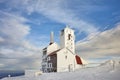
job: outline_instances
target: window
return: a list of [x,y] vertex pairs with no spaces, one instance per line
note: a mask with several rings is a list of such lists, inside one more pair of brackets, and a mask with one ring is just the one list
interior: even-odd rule
[[66,54],[65,59],[67,59],[67,55]]
[[48,50],[43,50],[43,55],[46,55],[47,51]]
[[50,57],[51,56],[47,57],[47,61],[50,61]]
[[49,64],[47,64],[47,68],[49,68]]
[[48,68],[52,68],[52,63],[48,63]]
[[71,34],[68,34],[68,40],[72,39],[71,38]]
[[52,68],[52,63],[49,63],[49,67]]

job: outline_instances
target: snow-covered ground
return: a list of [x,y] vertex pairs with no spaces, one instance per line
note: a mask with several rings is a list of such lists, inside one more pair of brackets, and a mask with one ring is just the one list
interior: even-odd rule
[[32,75],[33,76],[26,75],[28,76],[15,77],[5,78],[1,80],[120,80],[120,60],[110,60],[106,62],[97,67],[89,68],[84,68],[73,72],[69,72],[53,73],[44,73],[38,76]]

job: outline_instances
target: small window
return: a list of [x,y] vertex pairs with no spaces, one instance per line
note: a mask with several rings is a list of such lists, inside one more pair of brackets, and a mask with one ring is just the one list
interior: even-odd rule
[[68,40],[72,39],[71,38],[71,34],[68,34]]
[[51,56],[47,57],[47,61],[50,61],[50,57]]
[[49,62],[47,66],[49,68],[50,67]]
[[65,59],[67,59],[67,55],[66,54]]
[[52,63],[49,63],[48,66],[48,68],[52,68]]
[[48,50],[44,50],[43,53],[43,55],[46,55],[47,51]]
[[50,68],[52,68],[52,63],[50,63]]

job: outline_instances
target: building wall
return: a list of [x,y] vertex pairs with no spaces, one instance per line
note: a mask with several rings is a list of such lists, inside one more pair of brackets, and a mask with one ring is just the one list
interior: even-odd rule
[[50,56],[50,61],[49,59],[48,64],[51,63],[52,63],[52,68],[48,68],[48,72],[57,72],[57,54],[52,55],[48,56],[49,58]]
[[73,54],[65,48],[64,48],[58,52],[57,53],[57,72],[71,71],[74,71],[75,63],[75,57],[74,56],[76,55]]
[[42,67],[42,71],[44,72],[47,72],[47,56],[46,58],[44,54],[44,57],[42,59],[42,65],[41,63]]
[[59,49],[60,47],[55,43],[52,44],[47,47],[47,55],[51,54],[50,53],[55,51]]

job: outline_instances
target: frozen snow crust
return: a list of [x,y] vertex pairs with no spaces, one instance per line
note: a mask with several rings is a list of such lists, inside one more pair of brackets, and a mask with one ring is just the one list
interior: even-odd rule
[[27,75],[28,76],[15,77],[5,78],[1,80],[120,80],[120,60],[108,60],[110,61],[105,61],[107,62],[103,63],[99,66],[91,68],[83,68],[73,72],[68,72],[52,73],[43,73],[39,75],[29,75],[31,76]]

